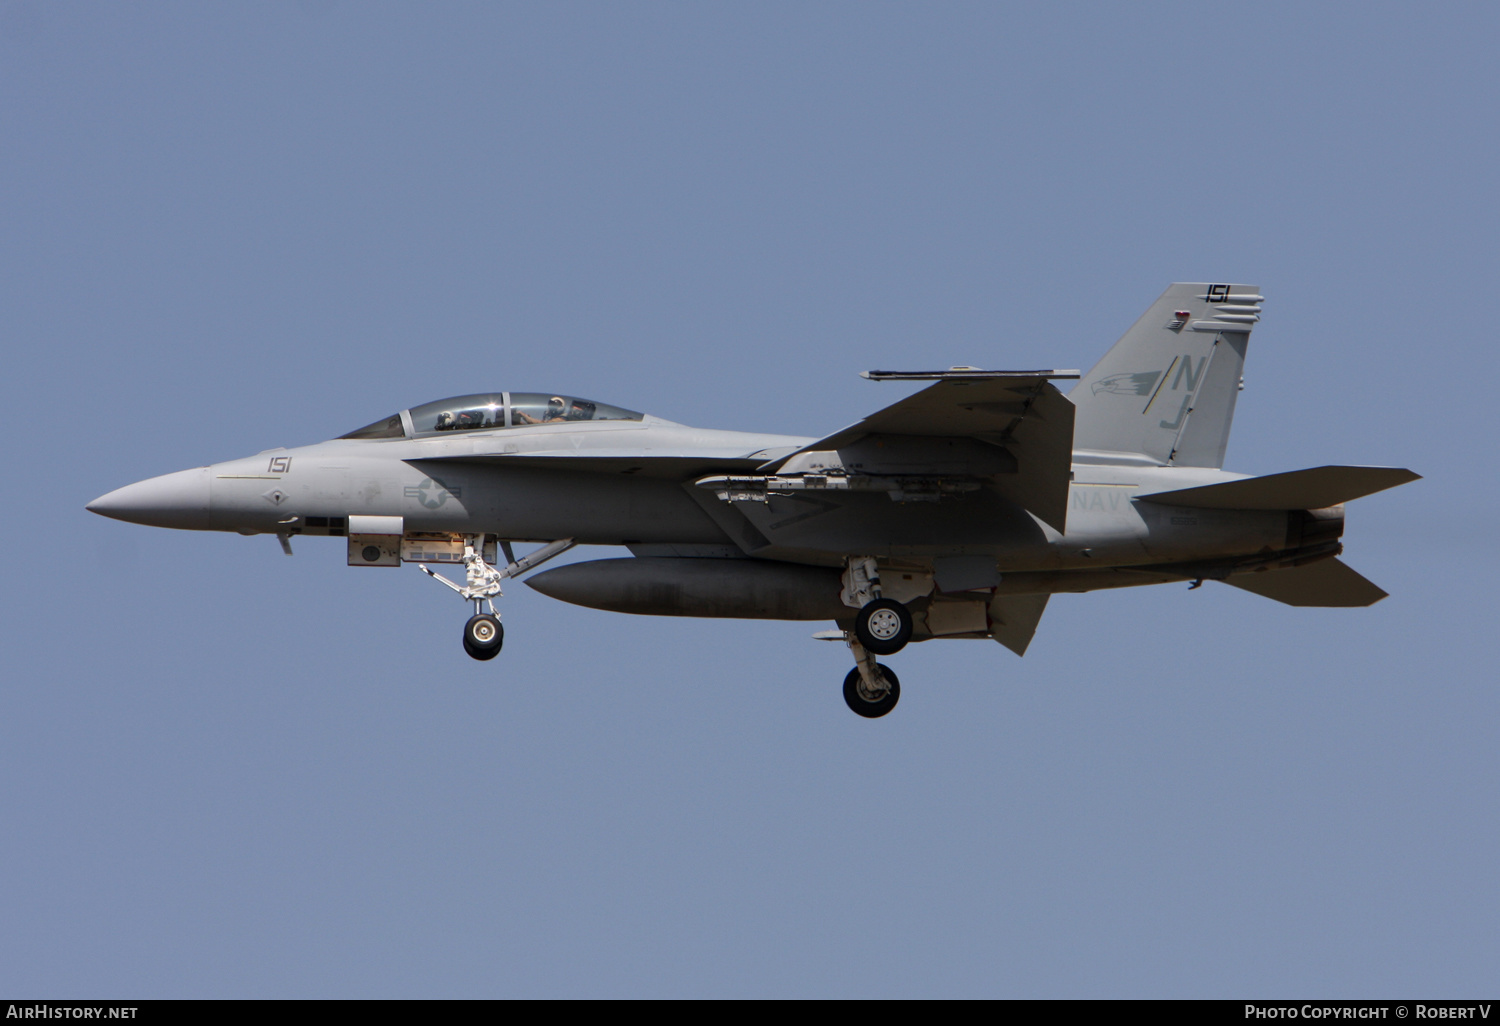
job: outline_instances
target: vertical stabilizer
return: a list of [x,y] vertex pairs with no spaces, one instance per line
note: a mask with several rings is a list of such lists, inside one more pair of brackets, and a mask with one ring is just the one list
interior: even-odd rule
[[1262,299],[1256,286],[1176,282],[1166,291],[1069,394],[1076,407],[1074,450],[1142,454],[1164,465],[1222,467],[1251,328],[1259,319]]

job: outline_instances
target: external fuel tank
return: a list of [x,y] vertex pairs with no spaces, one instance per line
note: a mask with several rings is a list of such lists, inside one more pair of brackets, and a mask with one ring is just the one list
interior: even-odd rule
[[839,569],[749,559],[666,557],[641,557],[580,562],[539,573],[524,580],[529,586],[550,597],[584,606],[612,611],[653,615],[799,620],[835,620],[852,614],[840,599],[841,581]]

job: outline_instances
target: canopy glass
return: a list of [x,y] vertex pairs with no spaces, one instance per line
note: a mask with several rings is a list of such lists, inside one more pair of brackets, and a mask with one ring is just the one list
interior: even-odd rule
[[[454,397],[414,407],[408,411],[415,436],[420,437],[458,431],[513,428],[544,424],[610,420],[639,421],[644,417],[641,413],[581,398],[543,393],[491,393]],[[376,439],[405,437],[401,414],[397,414],[339,437],[350,439]]]

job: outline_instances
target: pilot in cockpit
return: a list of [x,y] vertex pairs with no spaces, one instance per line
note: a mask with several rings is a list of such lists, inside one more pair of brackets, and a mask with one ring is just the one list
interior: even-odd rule
[[541,418],[536,418],[520,410],[513,410],[513,419],[528,424],[558,423],[566,420],[567,401],[559,396],[553,396],[548,401],[546,409]]

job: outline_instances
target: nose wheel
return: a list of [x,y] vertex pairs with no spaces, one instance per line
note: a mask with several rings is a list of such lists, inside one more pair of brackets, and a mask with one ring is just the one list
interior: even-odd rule
[[497,616],[486,614],[479,614],[470,618],[464,627],[463,644],[465,651],[474,659],[483,661],[494,658],[500,651],[503,644],[504,630]]

